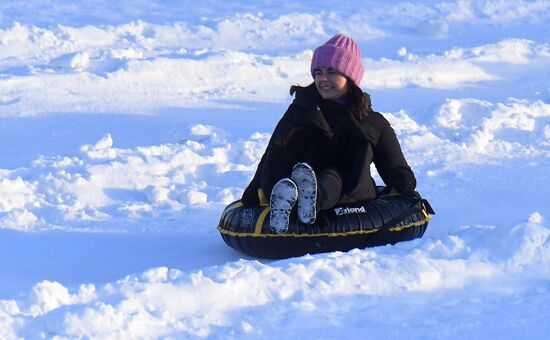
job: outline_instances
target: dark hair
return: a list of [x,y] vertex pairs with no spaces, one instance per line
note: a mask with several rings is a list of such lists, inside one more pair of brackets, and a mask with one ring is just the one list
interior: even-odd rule
[[348,93],[349,106],[351,111],[358,120],[364,120],[368,115],[368,113],[372,111],[372,106],[371,102],[370,95],[366,93],[360,88],[352,81],[348,79],[349,88]]
[[[348,79],[349,86],[348,91],[349,108],[350,110],[358,120],[362,120],[366,118],[369,112],[373,111],[371,103],[370,95],[357,86],[354,82]],[[304,87],[297,85],[292,85],[290,88],[290,94],[293,95],[299,89],[306,89],[310,91],[314,91],[320,97],[314,81],[309,85]]]

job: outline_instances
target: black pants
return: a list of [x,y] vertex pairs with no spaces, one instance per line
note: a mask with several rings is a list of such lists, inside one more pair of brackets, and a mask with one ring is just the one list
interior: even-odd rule
[[317,211],[330,209],[334,207],[337,203],[340,198],[342,191],[342,180],[340,175],[334,168],[328,168],[321,171],[317,174],[318,188]]

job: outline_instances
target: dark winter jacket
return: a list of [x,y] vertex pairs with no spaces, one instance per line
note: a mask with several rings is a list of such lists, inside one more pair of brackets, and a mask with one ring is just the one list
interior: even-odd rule
[[313,85],[297,89],[295,99],[277,125],[259,164],[253,179],[243,194],[242,201],[245,205],[259,205],[258,189],[262,188],[264,195],[268,198],[275,183],[282,178],[290,176],[293,166],[299,162],[307,162],[317,173],[327,168],[335,168],[342,178],[343,188],[338,204],[352,203],[372,199],[376,197],[375,184],[370,172],[370,165],[373,161],[385,184],[396,189],[402,193],[409,193],[414,191],[416,184],[415,177],[404,157],[394,131],[387,120],[378,112],[370,111],[367,117],[360,121],[344,106],[330,100],[323,100]]

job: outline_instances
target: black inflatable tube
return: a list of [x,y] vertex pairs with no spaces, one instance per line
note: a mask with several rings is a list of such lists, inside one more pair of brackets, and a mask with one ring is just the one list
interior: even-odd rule
[[415,197],[388,194],[386,188],[379,186],[377,199],[366,202],[321,211],[314,224],[309,225],[299,222],[295,213],[291,213],[288,233],[278,235],[269,229],[269,207],[258,206],[246,207],[239,200],[227,206],[222,214],[218,227],[223,240],[231,247],[253,257],[279,259],[323,252],[346,251],[356,248],[363,248],[396,243],[422,237],[433,212],[428,202],[419,196]]

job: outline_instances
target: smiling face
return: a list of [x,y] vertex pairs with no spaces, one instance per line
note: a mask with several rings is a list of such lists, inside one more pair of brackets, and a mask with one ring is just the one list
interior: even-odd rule
[[319,68],[314,71],[314,81],[317,89],[323,99],[336,99],[340,98],[346,94],[349,86],[347,78],[340,73],[336,70],[332,68]]

